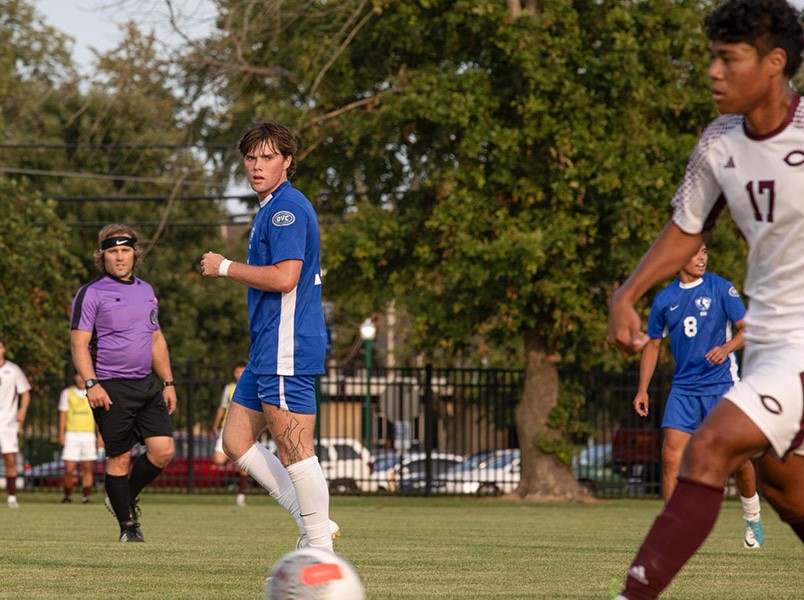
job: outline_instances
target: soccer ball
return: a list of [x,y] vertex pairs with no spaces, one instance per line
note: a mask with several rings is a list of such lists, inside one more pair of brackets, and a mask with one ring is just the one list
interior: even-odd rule
[[341,556],[327,551],[310,547],[288,553],[274,565],[266,585],[266,600],[365,600],[365,591],[360,578],[353,566]]

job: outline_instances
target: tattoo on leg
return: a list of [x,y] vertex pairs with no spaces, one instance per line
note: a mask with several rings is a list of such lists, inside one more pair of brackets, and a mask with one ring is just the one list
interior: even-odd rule
[[[277,433],[277,440],[279,447],[285,449],[286,459],[289,465],[298,462],[304,458],[304,447],[303,440],[304,427],[295,416],[291,413],[284,424],[284,430]],[[277,423],[272,416],[269,420],[271,431],[275,431]]]

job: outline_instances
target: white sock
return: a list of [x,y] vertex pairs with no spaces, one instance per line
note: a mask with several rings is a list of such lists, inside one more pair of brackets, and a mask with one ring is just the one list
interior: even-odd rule
[[323,472],[315,455],[306,459],[288,466],[287,470],[295,488],[302,520],[309,539],[309,547],[333,551],[332,540],[329,525],[329,492],[327,483]]
[[756,494],[751,498],[740,497],[741,502],[744,513],[744,520],[751,521],[758,521],[760,518],[760,499],[758,494]]
[[301,517],[295,488],[288,472],[276,456],[260,444],[256,443],[236,461],[237,466],[250,475],[287,511],[296,522],[301,534],[305,531]]

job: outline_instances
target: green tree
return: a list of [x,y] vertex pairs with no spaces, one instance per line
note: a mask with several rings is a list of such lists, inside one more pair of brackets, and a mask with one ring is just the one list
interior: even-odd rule
[[21,365],[31,379],[35,380],[45,372],[52,372],[56,365],[64,365],[69,344],[69,308],[73,290],[76,286],[80,265],[69,252],[67,229],[58,217],[53,203],[30,199],[31,195],[25,184],[11,181],[0,175],[0,214],[4,215],[0,223],[0,334],[5,340],[9,358]]
[[[79,80],[68,54],[69,39],[44,25],[28,0],[6,2],[0,15],[0,54],[9,59],[0,63],[0,125],[4,126],[0,160],[5,213],[15,215],[2,223],[3,245],[0,276],[4,288],[0,330],[11,337],[14,356],[26,358],[25,369],[51,373],[62,373],[69,357],[69,313],[71,300],[79,285],[97,274],[92,258],[100,226],[113,221],[129,223],[138,229],[147,255],[140,274],[153,284],[159,294],[163,312],[162,319],[174,361],[195,360],[228,364],[245,356],[248,348],[244,293],[230,285],[216,288],[200,277],[198,265],[202,252],[212,249],[240,254],[245,246],[246,229],[234,236],[222,233],[229,216],[222,202],[214,200],[224,190],[227,174],[209,169],[206,155],[188,121],[193,109],[176,85],[175,68],[160,52],[153,34],[144,34],[134,25],[127,26],[119,46],[98,59],[92,80]],[[47,318],[29,319],[47,309]],[[42,258],[46,243],[53,249]],[[47,303],[38,298],[45,289]]]
[[[700,25],[709,2],[634,3],[617,0],[419,0],[410,2],[351,0],[336,3],[280,2],[259,13],[247,1],[220,1],[219,31],[191,57],[193,82],[218,81],[228,110],[209,119],[211,136],[228,136],[256,116],[270,116],[297,126],[305,143],[300,181],[324,217],[325,293],[340,306],[348,305],[355,314],[380,312],[392,299],[410,319],[410,343],[421,354],[455,358],[480,347],[510,348],[516,339],[524,350],[507,358],[523,363],[527,375],[516,417],[523,454],[523,478],[518,494],[533,498],[564,498],[584,495],[557,459],[569,441],[559,427],[576,419],[581,391],[575,384],[559,392],[558,363],[566,373],[595,364],[617,368],[624,363],[604,342],[608,298],[671,214],[668,205],[700,128],[715,114],[706,92],[706,45]],[[719,272],[738,281],[730,255],[744,252],[736,236],[726,234],[716,240],[725,265]]]
[[[0,152],[0,250],[0,334],[5,338],[9,358],[20,364],[31,379],[64,363],[68,337],[67,314],[71,297],[64,291],[74,287],[79,266],[68,250],[68,230],[56,215],[54,204],[38,200],[33,187],[17,171],[16,157],[25,150],[4,147]],[[53,92],[56,79],[73,75],[63,35],[43,24],[29,4],[20,0],[9,0],[0,12],[0,124],[4,142],[31,141],[18,134],[35,100]]]

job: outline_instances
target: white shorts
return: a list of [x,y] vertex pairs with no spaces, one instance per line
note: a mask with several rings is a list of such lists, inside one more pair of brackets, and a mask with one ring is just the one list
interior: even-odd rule
[[222,428],[221,430],[217,437],[214,449],[214,453],[224,453],[222,442],[223,429],[222,431]]
[[743,356],[742,378],[724,396],[742,410],[757,427],[764,433],[777,457],[784,458],[790,451],[804,456],[802,422],[804,404],[804,342],[793,343],[784,341],[772,344],[746,343]]
[[84,431],[72,432],[69,431],[65,433],[65,442],[61,457],[63,461],[79,462],[88,461],[94,461],[97,459],[96,434],[93,432],[82,432]]
[[19,452],[18,435],[18,428],[4,428],[0,430],[0,453],[5,454]]

